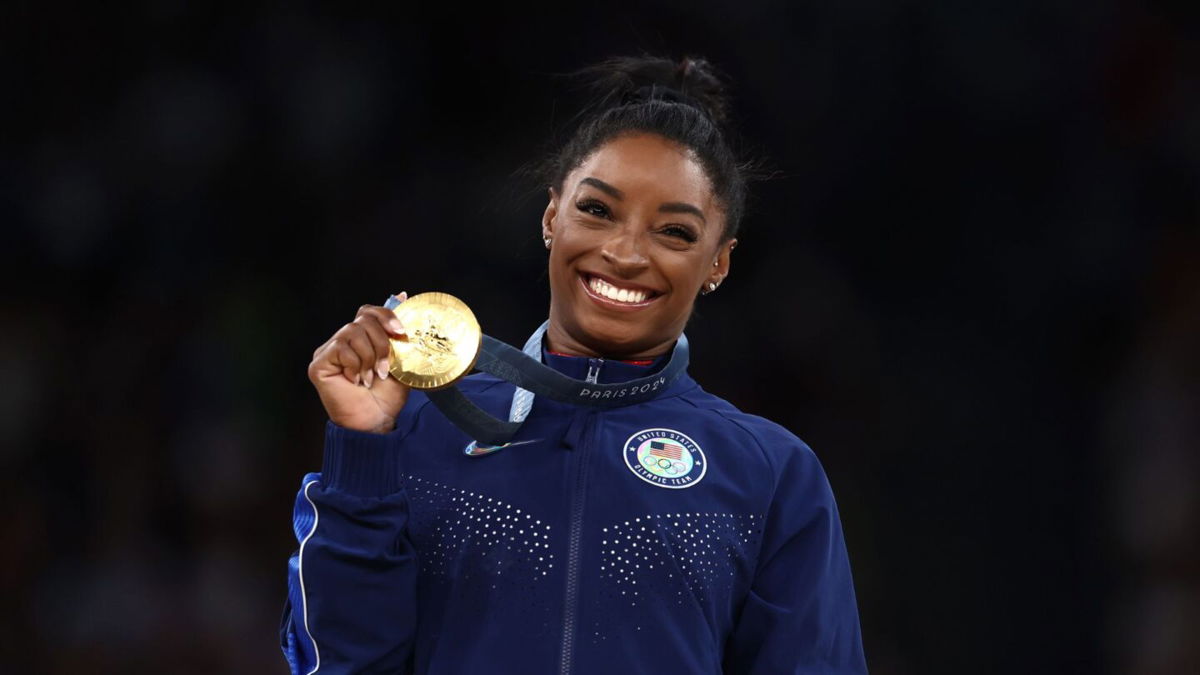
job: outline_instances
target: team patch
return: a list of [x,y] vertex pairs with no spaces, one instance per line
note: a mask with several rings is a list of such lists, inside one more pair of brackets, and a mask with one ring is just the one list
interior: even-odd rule
[[687,435],[671,429],[655,428],[640,431],[634,434],[626,441],[623,450],[626,465],[633,473],[646,482],[665,488],[687,488],[699,482],[706,473],[706,459],[700,447]]

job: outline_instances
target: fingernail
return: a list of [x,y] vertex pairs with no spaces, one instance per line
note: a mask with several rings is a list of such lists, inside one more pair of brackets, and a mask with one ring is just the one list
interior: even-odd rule
[[365,376],[366,388],[370,389],[374,381],[375,374],[373,369],[370,369],[365,372]]
[[389,373],[389,361],[386,357],[379,360],[376,365],[375,369],[381,380],[386,378]]
[[397,318],[393,318],[388,321],[388,328],[395,334],[406,334],[405,330],[401,322]]

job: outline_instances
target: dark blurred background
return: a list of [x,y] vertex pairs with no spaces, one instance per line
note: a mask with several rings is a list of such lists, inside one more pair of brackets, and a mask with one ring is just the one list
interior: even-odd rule
[[539,230],[545,190],[519,178],[573,114],[575,102],[555,74],[626,52],[705,56],[731,75],[738,128],[780,176],[756,187],[728,282],[701,303],[690,327],[694,375],[707,389],[790,428],[821,456],[842,510],[872,673],[1195,673],[1200,657],[1200,3],[1044,0],[721,2],[469,7],[450,2],[378,9],[305,3],[7,3],[0,13],[0,79],[4,85],[0,194],[7,286],[0,304],[0,507],[6,515],[0,564],[0,671],[7,673],[285,673],[276,635],[286,587],[293,499],[304,472],[319,470],[325,415],[305,373],[313,351],[365,303],[379,304],[393,291],[447,290],[469,301],[489,334],[518,345],[545,317],[549,297]]

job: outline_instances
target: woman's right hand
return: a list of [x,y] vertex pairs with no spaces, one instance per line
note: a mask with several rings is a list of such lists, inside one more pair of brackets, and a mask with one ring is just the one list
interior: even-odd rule
[[[309,379],[314,385],[331,421],[344,428],[375,433],[386,433],[394,430],[395,420],[407,400],[410,388],[389,375],[390,340],[405,337],[404,327],[392,311],[382,306],[364,305],[359,308],[356,318],[343,326],[327,341],[315,350],[308,371]],[[408,296],[403,291],[396,296],[402,303]]]

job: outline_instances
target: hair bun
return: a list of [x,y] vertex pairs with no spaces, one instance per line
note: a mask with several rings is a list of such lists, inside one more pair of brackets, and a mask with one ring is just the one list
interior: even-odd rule
[[575,73],[599,104],[604,107],[654,99],[679,102],[696,107],[718,124],[726,123],[728,103],[723,79],[715,68],[704,58],[688,56],[676,61],[668,58],[643,55],[614,57],[580,70]]
[[736,237],[745,206],[748,180],[759,180],[757,161],[741,161],[737,147],[740,141],[727,113],[726,78],[705,59],[691,56],[678,60],[644,55],[613,57],[563,75],[577,92],[585,95],[585,103],[564,127],[565,135],[532,170],[549,189],[552,199],[557,199],[568,176],[600,147],[623,134],[653,134],[690,150],[710,181],[712,192],[724,213],[720,234],[722,243]]

